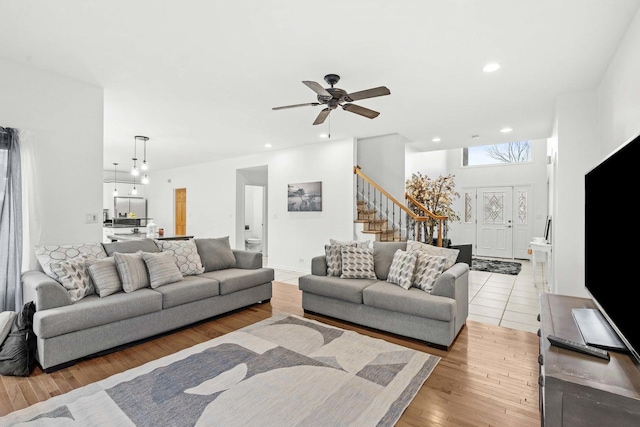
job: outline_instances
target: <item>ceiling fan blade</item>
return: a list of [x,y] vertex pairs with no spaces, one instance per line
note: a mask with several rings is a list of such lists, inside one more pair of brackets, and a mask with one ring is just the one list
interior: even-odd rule
[[357,105],[353,104],[346,104],[341,107],[347,111],[366,117],[372,119],[378,116],[380,113],[376,111]]
[[303,81],[304,84],[314,91],[319,95],[324,96],[331,98],[332,98],[332,95],[318,83],[313,81]]
[[348,94],[347,97],[352,101],[387,95],[390,95],[390,90],[384,86],[379,87],[370,89],[352,93]]
[[277,110],[293,108],[301,107],[306,106],[316,106],[321,104],[317,102],[313,102],[311,103],[307,103],[290,105],[278,107],[273,107],[272,110]]
[[326,119],[331,111],[331,109],[327,108],[325,108],[319,113],[315,120],[313,124],[314,125],[322,124]]

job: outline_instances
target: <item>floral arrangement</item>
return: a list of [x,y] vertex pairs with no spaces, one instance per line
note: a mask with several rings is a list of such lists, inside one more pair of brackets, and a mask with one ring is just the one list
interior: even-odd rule
[[[459,221],[460,217],[452,208],[453,201],[460,197],[459,193],[455,191],[454,175],[450,174],[445,176],[440,175],[438,178],[433,180],[426,175],[417,172],[412,174],[412,178],[406,181],[406,192],[420,203],[433,214],[447,216],[449,221]],[[434,237],[434,231],[437,229],[438,221],[429,217],[427,221],[427,227],[429,231],[429,236]],[[416,213],[423,215],[424,214],[416,210]]]

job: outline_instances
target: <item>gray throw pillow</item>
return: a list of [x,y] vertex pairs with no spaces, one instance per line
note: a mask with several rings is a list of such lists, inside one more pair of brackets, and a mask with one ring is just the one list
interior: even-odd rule
[[108,256],[112,256],[115,252],[124,253],[135,253],[139,251],[146,252],[160,252],[160,251],[153,239],[144,238],[146,239],[113,242],[109,243],[102,243],[104,250]]
[[143,252],[141,255],[148,268],[150,285],[152,289],[168,284],[177,282],[183,280],[183,276],[176,264],[174,257],[170,252],[150,253]]
[[342,272],[340,276],[341,278],[362,279],[376,279],[374,268],[373,253],[373,249],[365,249],[354,247],[341,246],[342,264]]
[[443,256],[447,258],[444,268],[446,270],[452,267],[456,262],[460,250],[435,246],[420,242],[409,240],[407,242],[407,251],[422,251],[432,256]]
[[448,261],[447,257],[439,256],[432,256],[425,252],[421,251],[413,251],[418,255],[414,273],[412,286],[430,293],[432,290],[437,278],[444,270],[445,265]]
[[123,290],[121,281],[119,276],[114,257],[109,257],[98,260],[88,260],[88,269],[97,293],[101,298]]
[[394,255],[387,279],[387,282],[398,285],[404,289],[409,289],[412,285],[417,258],[417,252],[409,252],[398,249]]
[[88,295],[95,293],[95,289],[88,270],[87,265],[88,260],[87,255],[82,254],[74,258],[59,262],[53,261],[49,264],[58,278],[57,280],[64,286],[73,302],[77,301]]
[[155,243],[161,251],[169,253],[174,257],[175,263],[183,276],[192,275],[197,275],[203,273],[205,270],[203,265],[196,245],[193,239],[187,240],[156,240]]
[[229,236],[218,238],[196,238],[195,241],[205,272],[220,270],[230,268],[235,268],[236,264],[236,260],[229,242]]
[[124,292],[130,292],[150,286],[150,284],[146,265],[142,257],[142,252],[134,253],[126,253],[126,254],[115,252],[113,254],[120,279],[121,280]]

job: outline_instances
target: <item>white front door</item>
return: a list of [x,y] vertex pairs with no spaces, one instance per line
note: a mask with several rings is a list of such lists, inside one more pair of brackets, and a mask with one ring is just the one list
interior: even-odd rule
[[507,187],[485,187],[477,189],[478,204],[479,208],[477,218],[477,246],[476,255],[482,257],[513,258],[513,240],[512,201],[513,187],[509,186]]

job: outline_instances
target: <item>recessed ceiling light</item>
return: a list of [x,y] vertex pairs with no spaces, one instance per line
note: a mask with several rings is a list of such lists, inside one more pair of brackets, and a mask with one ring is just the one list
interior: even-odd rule
[[440,142],[441,140],[442,139],[438,137],[434,137],[432,140],[432,142]]
[[328,138],[329,136],[328,134],[324,133],[323,133],[318,136],[321,138]]
[[501,68],[500,64],[496,63],[489,63],[483,67],[483,71],[486,73],[490,73],[496,71]]
[[273,145],[268,143],[266,144],[265,145],[266,148],[271,148],[272,146]]
[[504,133],[508,133],[512,131],[513,129],[509,127],[505,127],[500,130],[500,132]]

